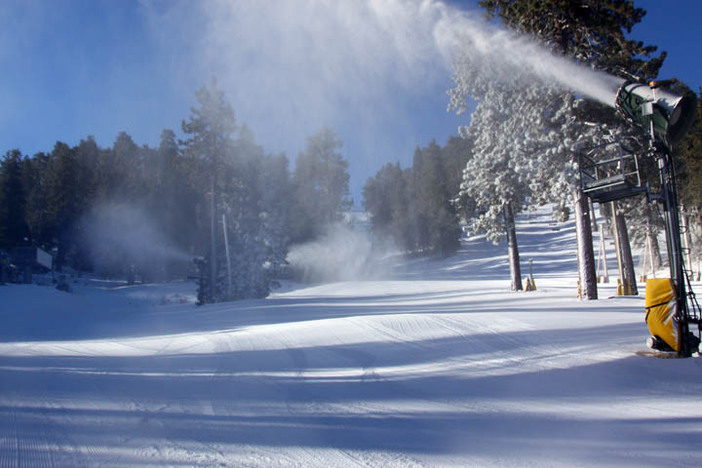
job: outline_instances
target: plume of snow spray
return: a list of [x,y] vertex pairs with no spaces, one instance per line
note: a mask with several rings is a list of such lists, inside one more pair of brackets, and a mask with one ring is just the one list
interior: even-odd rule
[[437,49],[446,62],[478,69],[481,74],[496,82],[510,82],[515,79],[536,81],[570,90],[610,106],[614,107],[616,94],[624,80],[560,56],[554,54],[532,39],[476,19],[467,13],[457,11],[437,2],[436,6],[441,12],[434,28],[433,35]]
[[[214,74],[237,110],[237,115],[253,128],[269,150],[282,151],[304,147],[304,138],[325,126],[339,129],[350,128],[354,135],[352,168],[362,167],[366,170],[380,167],[379,155],[391,148],[377,132],[377,128],[392,128],[394,133],[414,134],[418,132],[409,116],[417,110],[410,101],[446,92],[456,60],[469,58],[471,66],[485,70],[495,80],[506,80],[518,76],[553,83],[612,106],[619,80],[553,54],[530,39],[484,21],[481,11],[460,9],[437,0],[279,0],[272,2],[253,0],[207,0],[200,2],[181,0],[172,3],[144,2],[142,6],[155,37],[162,38],[165,54],[179,57],[173,75],[182,80],[190,76],[196,87]],[[181,84],[191,94],[193,84]]]
[[318,240],[298,246],[294,246],[290,251],[287,259],[294,274],[298,280],[311,283],[376,279],[388,273],[388,269],[383,263],[380,255],[366,232],[356,231],[341,222],[328,227],[326,233]]
[[[194,4],[184,1],[168,15],[164,14],[152,21],[163,36],[173,18],[184,20],[183,8],[193,17],[195,7],[206,27],[192,19],[191,33],[200,35],[195,40],[194,58],[200,62],[198,69],[216,73],[234,97],[241,115],[262,114],[271,119],[270,108],[274,107],[281,119],[294,127],[305,121],[331,125],[340,108],[347,113],[349,104],[365,105],[388,102],[388,91],[394,88],[417,89],[443,81],[459,55],[469,56],[475,66],[488,70],[495,80],[526,74],[535,79],[555,83],[612,106],[619,80],[551,53],[529,38],[484,21],[480,11],[460,9],[438,0],[361,0],[349,2],[334,0],[280,0],[273,2],[261,2],[257,0],[210,0]],[[186,28],[180,23],[175,26],[181,32]]]
[[84,220],[87,228],[85,233],[93,259],[97,267],[102,270],[117,272],[126,265],[140,265],[152,268],[157,268],[170,261],[187,262],[192,261],[192,256],[176,248],[158,229],[145,211],[134,206],[123,204],[113,204],[109,203],[95,207],[92,214]]

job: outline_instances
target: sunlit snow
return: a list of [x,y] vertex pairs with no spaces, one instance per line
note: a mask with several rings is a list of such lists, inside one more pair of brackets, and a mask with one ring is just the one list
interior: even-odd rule
[[667,360],[636,356],[647,336],[643,297],[615,298],[615,284],[600,285],[600,301],[579,301],[576,296],[575,241],[571,222],[553,226],[546,210],[520,216],[518,228],[524,273],[533,258],[537,292],[510,293],[505,245],[495,246],[478,237],[467,238],[458,254],[444,261],[417,260],[394,266],[395,274],[384,279],[303,286],[290,284],[267,299],[195,307],[193,283],[128,286],[79,278],[71,295],[46,286],[1,286],[0,373],[0,466],[400,466],[698,466],[702,456],[702,382],[699,359]]

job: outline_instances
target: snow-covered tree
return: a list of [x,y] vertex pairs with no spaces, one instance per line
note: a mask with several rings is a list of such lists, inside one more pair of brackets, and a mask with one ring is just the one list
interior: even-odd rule
[[485,232],[488,239],[497,243],[503,238],[507,239],[512,290],[522,290],[518,243],[514,223],[514,215],[521,210],[529,193],[529,187],[526,170],[530,156],[528,142],[540,131],[543,108],[543,90],[539,87],[517,87],[505,81],[493,79],[467,56],[456,60],[454,78],[456,85],[450,92],[452,108],[460,112],[465,109],[467,99],[472,98],[478,99],[479,103],[471,118],[470,126],[462,129],[462,133],[473,141],[473,157],[467,162],[460,194],[469,197],[475,204],[478,214],[473,220],[473,229]]

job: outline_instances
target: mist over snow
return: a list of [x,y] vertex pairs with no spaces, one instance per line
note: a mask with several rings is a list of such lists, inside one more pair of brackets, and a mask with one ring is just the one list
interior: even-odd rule
[[391,271],[391,265],[387,262],[392,250],[388,248],[381,249],[371,238],[368,232],[361,230],[356,230],[344,223],[340,222],[327,227],[326,232],[317,240],[304,244],[292,246],[287,258],[291,271],[296,279],[308,283],[326,283],[342,281],[353,281],[388,278]]
[[90,214],[82,220],[85,229],[83,234],[88,243],[92,258],[98,271],[113,272],[117,271],[125,265],[138,265],[157,269],[170,261],[191,262],[193,257],[175,247],[160,230],[147,211],[135,205],[124,203],[104,203],[94,207]]

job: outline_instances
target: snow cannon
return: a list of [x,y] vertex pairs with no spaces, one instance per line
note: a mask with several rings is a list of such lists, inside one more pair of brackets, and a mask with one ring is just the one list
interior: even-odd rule
[[645,320],[652,336],[646,342],[650,348],[662,351],[680,351],[679,329],[677,313],[678,303],[675,285],[669,278],[648,279],[646,283],[646,294],[645,301],[646,313]]
[[647,84],[627,81],[620,86],[615,99],[615,107],[619,114],[631,123],[649,133],[654,142],[661,143],[669,150],[686,135],[693,123],[696,115],[696,97],[691,93],[681,96],[670,91],[660,88],[657,82],[652,81]]
[[651,336],[647,344],[655,350],[675,353],[679,357],[689,357],[699,352],[700,338],[702,334],[702,309],[690,287],[689,265],[686,269],[681,233],[681,222],[676,184],[676,172],[672,154],[674,145],[680,143],[695,122],[697,107],[697,97],[691,93],[680,95],[661,88],[655,81],[647,84],[629,81],[621,81],[615,96],[614,106],[618,114],[649,136],[651,147],[641,153],[655,159],[659,174],[660,190],[655,193],[642,176],[639,165],[639,151],[621,141],[612,141],[578,152],[582,191],[594,202],[605,203],[645,193],[649,201],[655,201],[663,207],[670,272],[670,279],[648,281],[646,287],[646,320]]
[[667,277],[658,279],[648,279],[646,283],[646,294],[645,299],[646,313],[645,320],[651,335],[647,342],[648,347],[660,351],[674,351],[679,353],[685,347],[690,353],[699,351],[700,338],[693,334],[682,319],[678,309],[680,305],[677,295],[676,287],[673,281]]

